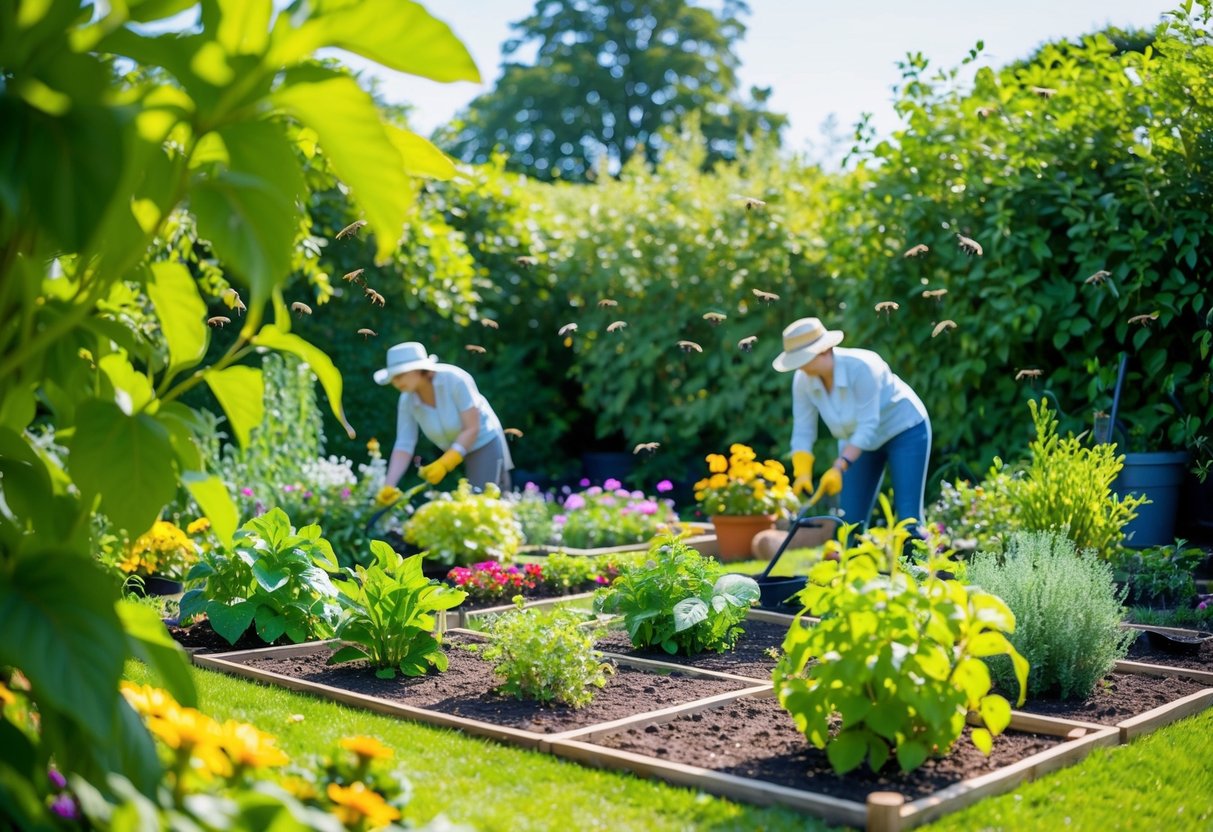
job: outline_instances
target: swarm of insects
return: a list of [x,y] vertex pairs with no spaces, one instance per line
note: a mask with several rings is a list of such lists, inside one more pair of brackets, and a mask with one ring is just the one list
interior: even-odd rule
[[886,313],[887,316],[893,311],[899,310],[899,303],[892,301],[883,301],[885,302],[880,302],[875,305],[875,311],[878,313]]
[[1106,270],[1099,270],[1089,276],[1084,280],[1084,284],[1090,285],[1103,283],[1107,278],[1111,276],[1110,272]]
[[214,316],[207,319],[207,324],[212,327],[216,327],[223,328],[225,324],[230,323],[231,319],[224,316]]
[[366,341],[370,337],[377,337],[377,333],[373,330],[368,328],[362,328],[357,330],[357,334],[362,335]]
[[522,268],[529,269],[537,265],[539,261],[537,257],[529,255],[522,255],[515,258],[515,263]]
[[728,318],[727,316],[721,313],[713,312],[707,312],[709,313],[704,313],[702,317],[710,324],[714,326],[718,325]]
[[300,315],[312,315],[312,309],[307,304],[300,302],[293,302],[290,307],[292,311],[297,313]]
[[739,349],[746,352],[750,352],[758,339],[756,335],[750,335],[739,340],[737,345]]
[[983,256],[983,251],[982,246],[976,241],[970,238],[957,233],[956,235],[959,247],[961,251],[967,254],[972,255]]
[[949,291],[945,288],[939,288],[941,289],[929,290],[925,290],[921,293],[923,298],[939,300]]
[[956,323],[951,320],[943,320],[936,324],[932,332],[932,338],[936,337],[947,330],[956,328]]
[[499,329],[499,325],[497,321],[490,319],[481,319],[481,323],[484,327],[495,330]]
[[577,331],[578,327],[577,323],[567,323],[558,330],[558,336],[566,336]]
[[1134,324],[1146,327],[1148,326],[1159,317],[1159,312],[1151,312],[1153,313],[1142,314],[1131,317],[1128,321],[1129,324]]
[[616,300],[609,298],[603,298],[598,301],[597,304],[598,308],[604,308],[602,309],[615,307],[619,304]]
[[468,352],[476,354],[484,354],[487,352],[485,347],[475,344],[468,344],[464,346]]
[[767,292],[754,288],[752,292],[754,296],[765,303],[771,303],[780,299],[780,295],[773,293]]
[[733,194],[732,198],[740,201],[744,204],[747,211],[759,208],[765,207],[767,203],[764,201],[759,199],[738,194]]
[[1037,86],[1033,86],[1029,88],[1034,94],[1043,99],[1049,99],[1056,95],[1058,91],[1057,89]]
[[697,343],[687,340],[681,340],[677,342],[677,346],[684,352],[697,352],[702,353],[703,351],[701,346]]
[[637,444],[634,448],[633,453],[638,454],[642,452],[655,452],[660,446],[661,442],[648,442]]
[[377,305],[381,307],[385,307],[385,297],[373,289],[368,286],[364,288],[364,293],[370,300],[373,305]]
[[627,323],[621,319],[613,322],[606,327],[607,333],[612,333],[620,331],[626,327]]
[[358,231],[368,224],[365,220],[357,220],[339,231],[335,236],[336,239],[343,239],[347,237],[356,236]]
[[1017,382],[1025,379],[1036,379],[1040,377],[1042,373],[1041,369],[1029,368],[1018,370],[1015,379]]
[[930,250],[928,246],[924,244],[917,244],[904,252],[903,257],[910,258],[914,258],[926,253]]
[[360,268],[343,275],[343,280],[350,282],[355,282],[362,283],[361,276],[365,270],[364,268]]
[[512,428],[505,428],[503,432],[506,436],[516,438],[520,438],[524,436],[524,432],[519,429],[510,427]]

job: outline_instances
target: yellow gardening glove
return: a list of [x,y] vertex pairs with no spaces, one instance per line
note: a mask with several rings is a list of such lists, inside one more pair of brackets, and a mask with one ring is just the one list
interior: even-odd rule
[[402,496],[402,492],[395,486],[389,486],[385,485],[380,489],[375,498],[378,505],[386,507],[392,505]]
[[842,472],[836,467],[831,467],[825,471],[822,475],[819,482],[818,491],[826,496],[832,496],[838,494],[842,489]]
[[814,455],[806,451],[794,451],[792,455],[794,478],[792,489],[794,494],[801,495],[812,492],[813,488],[812,473],[812,468],[814,460]]
[[426,480],[432,485],[438,485],[448,473],[463,461],[464,455],[455,450],[448,450],[434,462],[419,469],[420,476]]

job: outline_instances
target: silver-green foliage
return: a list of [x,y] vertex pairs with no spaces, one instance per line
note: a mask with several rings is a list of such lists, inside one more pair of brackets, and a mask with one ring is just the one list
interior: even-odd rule
[[602,654],[594,649],[596,632],[580,628],[585,617],[572,610],[558,607],[549,609],[523,608],[519,610],[496,617],[486,630],[492,642],[477,649],[481,655],[494,664],[494,672],[504,680],[497,690],[521,699],[531,699],[543,702],[555,701],[579,708],[591,702],[595,690],[604,687],[613,667],[602,661]]
[[[980,552],[970,565],[969,581],[1004,600],[1014,613],[1018,628],[1008,638],[1030,664],[1028,695],[1058,694],[1063,698],[1084,698],[1093,692],[1098,682],[1125,655],[1135,634],[1119,627],[1123,614],[1124,591],[1116,590],[1109,565],[1088,552],[1080,553],[1069,539],[1056,532],[1015,532],[1003,553]],[[998,660],[991,662],[991,670],[999,687],[1007,691],[1015,682],[1009,664]]]

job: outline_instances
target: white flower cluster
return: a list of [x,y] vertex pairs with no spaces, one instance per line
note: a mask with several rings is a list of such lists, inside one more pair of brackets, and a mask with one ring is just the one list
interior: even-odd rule
[[387,460],[380,457],[373,457],[369,464],[362,464],[358,466],[359,475],[365,484],[364,491],[369,494],[374,494],[383,486],[386,474]]
[[346,486],[354,486],[358,481],[353,471],[352,463],[348,458],[332,455],[326,458],[321,457],[314,460],[304,462],[301,467],[301,472],[303,480],[316,490],[324,490]]

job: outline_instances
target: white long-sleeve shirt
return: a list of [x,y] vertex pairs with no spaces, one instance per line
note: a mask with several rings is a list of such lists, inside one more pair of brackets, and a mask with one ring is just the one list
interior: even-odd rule
[[502,428],[497,416],[468,373],[455,365],[438,364],[433,379],[435,403],[433,407],[425,404],[416,393],[401,393],[398,402],[397,433],[393,450],[412,454],[416,447],[419,431],[443,450],[448,449],[462,431],[461,413],[470,408],[478,409],[480,425],[476,440],[468,451],[475,451],[502,437]]
[[792,451],[811,451],[817,436],[817,422],[819,415],[841,446],[852,444],[866,451],[878,449],[890,439],[905,430],[929,419],[926,409],[912,389],[894,373],[880,356],[870,350],[836,347],[834,351],[833,389],[827,392],[821,379],[798,370],[793,373],[792,388],[793,410]]

